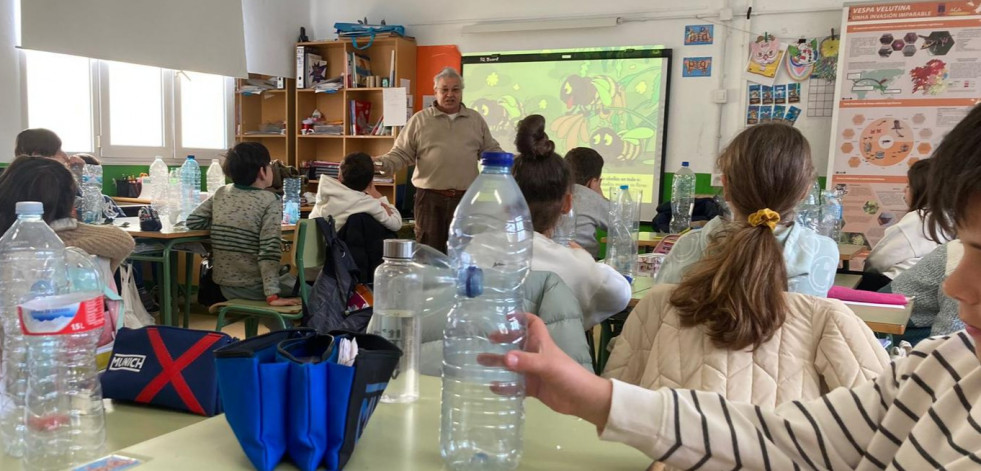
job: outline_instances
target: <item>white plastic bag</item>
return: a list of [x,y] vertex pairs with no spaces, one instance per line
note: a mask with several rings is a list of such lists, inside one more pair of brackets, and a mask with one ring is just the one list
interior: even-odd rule
[[131,265],[125,264],[120,266],[120,291],[123,301],[123,326],[130,328],[140,328],[146,326],[155,324],[154,318],[148,313],[143,305],[132,273],[133,269]]

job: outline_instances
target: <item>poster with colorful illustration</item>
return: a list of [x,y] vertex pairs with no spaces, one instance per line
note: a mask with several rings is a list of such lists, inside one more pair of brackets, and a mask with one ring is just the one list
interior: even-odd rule
[[747,80],[765,85],[772,85],[785,53],[784,47],[776,37],[771,34],[765,34],[757,37],[750,45],[750,55],[744,76]]
[[685,34],[684,45],[709,45],[713,43],[714,37],[714,26],[710,24],[706,25],[685,25]]
[[683,58],[682,73],[682,77],[710,77],[712,69],[712,57],[688,57]]
[[819,58],[818,45],[817,39],[801,39],[796,42],[788,45],[787,50],[786,70],[791,79],[798,82],[805,80],[811,75]]
[[968,1],[937,3],[928,2],[856,5],[848,7],[840,40],[841,68],[838,72],[836,85],[840,98],[835,107],[828,174],[832,186],[843,192],[844,232],[852,243],[873,246],[883,235],[886,228],[899,221],[908,209],[903,199],[908,168],[918,160],[929,158],[947,132],[954,127],[981,98],[981,9]]

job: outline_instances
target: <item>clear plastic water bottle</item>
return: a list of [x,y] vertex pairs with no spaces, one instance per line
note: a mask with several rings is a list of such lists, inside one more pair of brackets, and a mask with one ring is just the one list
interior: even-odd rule
[[842,206],[837,194],[831,191],[824,190],[821,194],[821,216],[820,233],[830,238],[835,241],[839,241],[842,222]]
[[90,224],[99,224],[103,223],[105,218],[104,211],[105,202],[102,194],[103,178],[103,170],[101,165],[94,165],[88,164],[84,166],[82,177],[81,189],[82,197],[82,207],[81,218],[82,222]]
[[482,157],[482,171],[466,193],[455,212],[449,235],[448,253],[457,270],[457,300],[448,315],[444,335],[442,379],[441,455],[449,468],[455,470],[504,470],[517,468],[522,453],[524,416],[523,403],[525,392],[524,377],[501,366],[486,366],[477,361],[480,354],[504,355],[509,351],[523,348],[527,331],[522,313],[522,285],[529,270],[532,251],[533,227],[528,206],[510,172],[514,156],[508,153],[485,152]]
[[17,202],[16,207],[17,219],[0,240],[0,300],[0,315],[2,319],[4,334],[2,379],[3,383],[0,398],[0,434],[5,452],[14,457],[23,457],[26,429],[24,419],[28,372],[26,343],[20,328],[17,306],[34,298],[64,294],[68,288],[65,248],[63,242],[43,220],[43,205],[38,202]]
[[672,216],[670,224],[670,232],[674,234],[680,233],[690,227],[691,217],[694,201],[696,178],[695,174],[689,166],[689,162],[685,161],[682,166],[673,176],[671,195],[671,202]]
[[66,252],[69,294],[38,298],[20,306],[21,321],[28,345],[28,380],[25,401],[26,444],[24,456],[24,468],[34,470],[60,470],[91,461],[102,455],[105,441],[105,422],[100,383],[95,358],[97,345],[104,325],[102,292],[103,282],[93,257],[80,250],[70,248]]
[[207,192],[213,195],[217,189],[225,185],[226,178],[218,159],[213,159],[207,171]]
[[558,244],[568,247],[571,242],[575,240],[576,232],[576,217],[573,209],[570,209],[569,213],[561,214],[557,223],[552,232],[551,239]]
[[285,224],[296,224],[300,216],[300,194],[301,178],[284,178],[283,183],[284,194],[283,201],[283,218],[282,222]]
[[821,216],[821,207],[822,203],[820,186],[818,182],[814,180],[811,189],[797,207],[796,222],[802,226],[810,229],[818,233],[822,233]]
[[419,362],[421,343],[420,311],[423,286],[422,274],[417,264],[413,263],[414,240],[390,239],[384,241],[383,262],[374,272],[374,311],[367,332],[384,337],[400,348],[403,353],[381,399],[384,402],[414,402],[419,396]]
[[168,191],[169,175],[169,171],[168,167],[161,157],[157,156],[150,166],[149,170],[150,182],[151,186],[150,190],[151,206],[163,220],[169,213]]
[[195,209],[200,202],[201,174],[200,167],[196,160],[194,155],[188,155],[184,163],[180,169],[181,195],[181,214],[180,221],[186,221],[191,212]]
[[457,271],[453,263],[446,254],[424,244],[414,244],[413,261],[422,275],[423,285],[420,312],[421,316],[436,315],[446,316],[450,309],[455,303],[457,288]]
[[168,218],[161,221],[167,221],[172,226],[182,223],[186,219],[182,219],[183,213],[182,209],[183,199],[182,182],[181,184],[180,168],[170,169],[167,182],[167,212]]
[[611,206],[606,259],[607,263],[629,280],[633,280],[636,264],[638,251],[637,238],[637,226],[639,222],[637,218],[637,204],[632,196],[628,185],[621,185],[612,202]]

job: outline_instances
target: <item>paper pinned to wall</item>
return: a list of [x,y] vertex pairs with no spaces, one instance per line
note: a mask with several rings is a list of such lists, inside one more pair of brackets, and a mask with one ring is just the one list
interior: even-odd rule
[[396,88],[386,88],[382,90],[383,94],[383,121],[385,126],[402,126],[406,124],[406,116],[408,111],[407,104],[407,93],[406,88],[398,87]]

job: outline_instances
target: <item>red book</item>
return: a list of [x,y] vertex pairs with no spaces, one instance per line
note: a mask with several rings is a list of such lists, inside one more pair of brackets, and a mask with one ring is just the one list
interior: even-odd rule
[[366,135],[371,128],[369,121],[371,106],[371,102],[356,100],[351,100],[352,135]]

